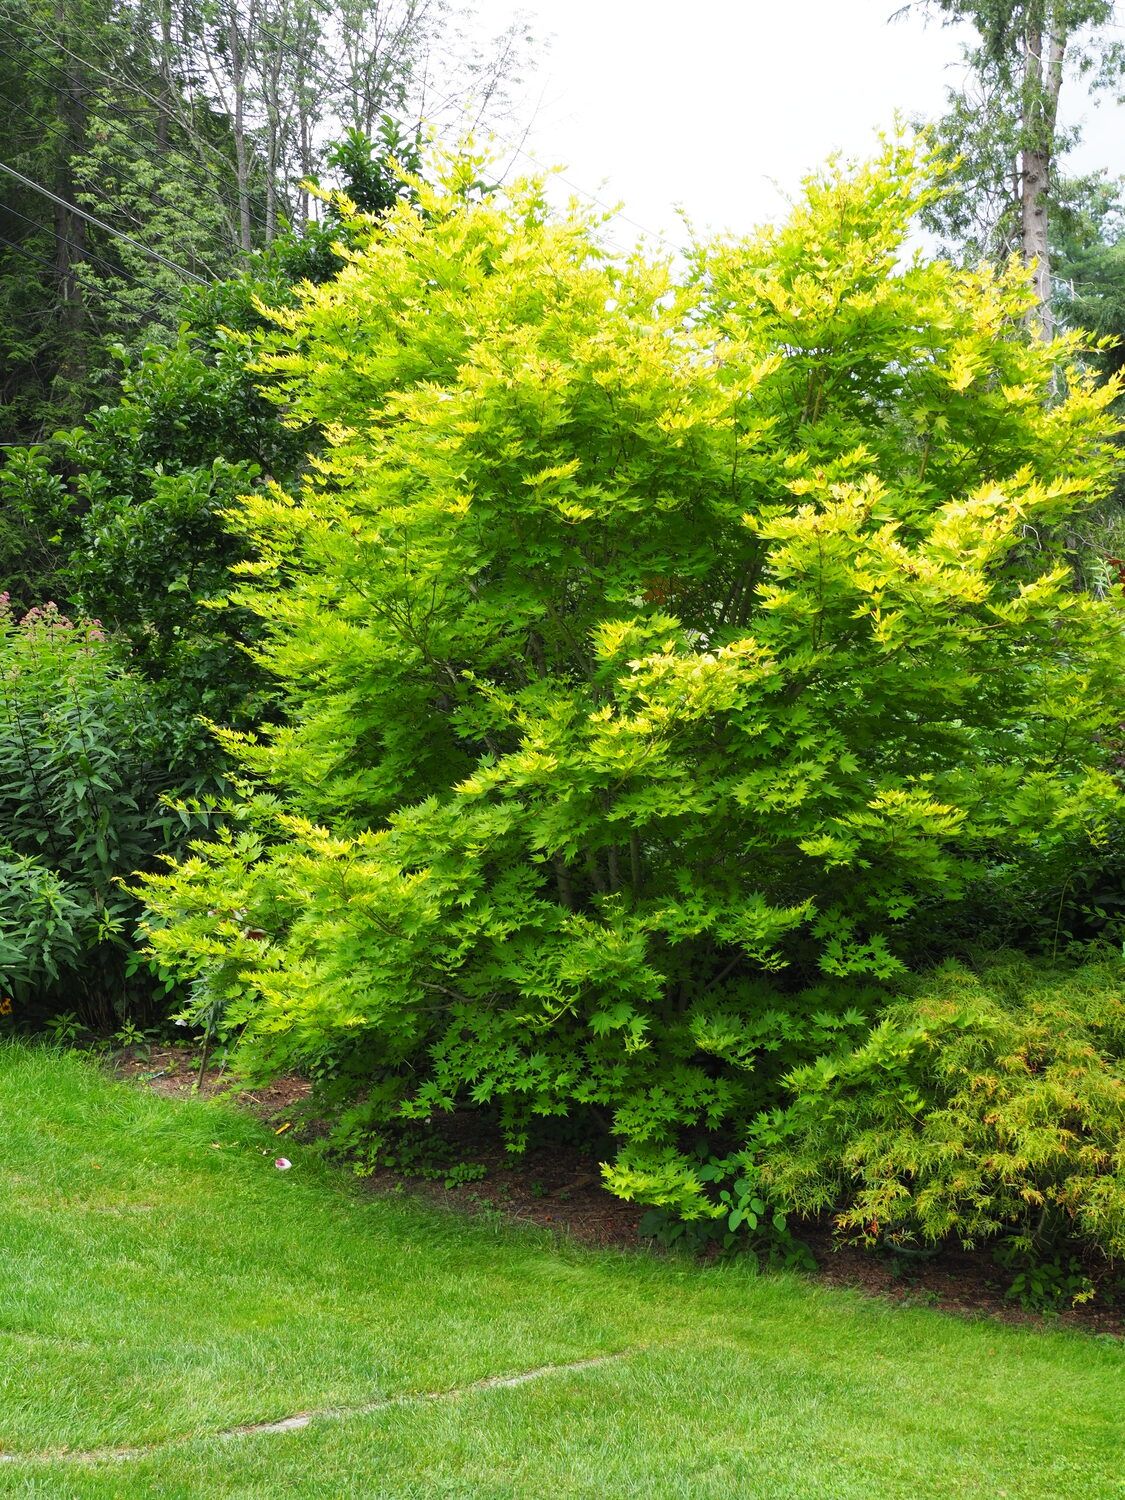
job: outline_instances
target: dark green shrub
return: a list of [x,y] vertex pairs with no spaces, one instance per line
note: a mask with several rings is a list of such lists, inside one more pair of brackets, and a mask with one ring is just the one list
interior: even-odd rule
[[59,985],[66,974],[79,968],[89,930],[97,918],[80,887],[70,884],[38,856],[14,856],[8,851],[0,851],[0,985],[23,1000],[42,989]]
[[152,689],[128,669],[97,623],[75,623],[50,604],[17,620],[0,594],[0,972],[0,991],[14,1002],[11,1023],[30,1022],[61,1002],[89,1023],[104,1026],[145,1002],[145,986],[126,982],[125,967],[137,916],[136,901],[119,882],[137,870],[152,870],[160,854],[178,849],[187,828],[205,821],[162,805],[164,795],[204,792],[176,752],[177,730],[155,707]]
[[68,585],[61,576],[77,531],[77,518],[73,510],[73,499],[62,477],[52,465],[50,453],[44,447],[10,448],[0,466],[0,579],[13,607],[25,611],[49,599],[66,600]]

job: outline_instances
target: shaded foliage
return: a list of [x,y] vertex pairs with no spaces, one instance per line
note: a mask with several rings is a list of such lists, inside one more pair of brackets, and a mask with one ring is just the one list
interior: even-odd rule
[[12,1022],[25,1025],[55,1009],[78,1010],[87,1024],[103,1026],[148,1013],[153,1003],[147,975],[131,984],[127,976],[139,906],[120,882],[181,846],[188,830],[206,825],[206,817],[177,813],[163,803],[165,795],[218,793],[222,787],[193,770],[192,744],[184,744],[184,724],[161,713],[151,688],[129,671],[97,622],[73,622],[51,605],[17,618],[0,595],[0,935],[0,990],[16,1001]]

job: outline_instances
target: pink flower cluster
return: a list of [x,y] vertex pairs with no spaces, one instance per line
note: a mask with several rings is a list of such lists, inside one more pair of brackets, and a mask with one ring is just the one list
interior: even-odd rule
[[43,630],[52,631],[75,631],[83,641],[104,641],[106,637],[100,618],[76,623],[60,612],[56,603],[49,600],[42,606],[35,606],[20,619],[15,619],[8,591],[0,592],[0,623],[9,623],[25,631]]

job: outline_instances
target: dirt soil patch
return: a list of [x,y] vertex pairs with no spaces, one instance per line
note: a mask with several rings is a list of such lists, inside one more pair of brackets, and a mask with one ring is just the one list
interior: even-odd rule
[[201,1058],[198,1050],[187,1045],[155,1045],[129,1048],[115,1054],[112,1067],[117,1076],[144,1084],[165,1097],[178,1098],[196,1095],[211,1097],[229,1093],[239,1103],[268,1123],[307,1100],[311,1091],[309,1081],[295,1076],[283,1076],[253,1090],[239,1088],[221,1063],[200,1068]]
[[[406,1191],[464,1212],[500,1212],[514,1220],[536,1224],[582,1244],[603,1248],[636,1249],[643,1243],[637,1229],[646,1207],[617,1199],[603,1188],[598,1161],[587,1152],[565,1145],[533,1146],[517,1159],[507,1153],[493,1126],[479,1115],[467,1112],[437,1119],[432,1127],[453,1163],[471,1163],[482,1174],[473,1181],[452,1185],[381,1167],[364,1178],[369,1190],[378,1193]],[[1032,1325],[1068,1328],[1125,1338],[1125,1277],[1113,1305],[1102,1298],[1043,1317],[1020,1309],[1004,1298],[1005,1273],[995,1266],[989,1253],[944,1249],[934,1256],[892,1256],[837,1242],[828,1219],[794,1226],[817,1260],[817,1280],[911,1305]],[[112,1064],[118,1076],[141,1083],[168,1097],[228,1095],[277,1131],[308,1139],[320,1132],[309,1112],[310,1083],[297,1076],[282,1076],[254,1089],[237,1086],[220,1062],[200,1070],[199,1050],[187,1045],[161,1045],[118,1052]]]

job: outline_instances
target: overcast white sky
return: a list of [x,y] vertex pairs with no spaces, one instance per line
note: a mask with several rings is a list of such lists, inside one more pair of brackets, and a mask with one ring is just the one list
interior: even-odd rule
[[[795,192],[802,176],[835,151],[866,156],[873,148],[875,131],[891,128],[896,114],[938,114],[959,53],[959,33],[913,16],[887,24],[900,0],[524,0],[520,6],[539,36],[552,38],[527,95],[534,118],[526,144],[544,164],[563,165],[572,183],[622,208],[637,225],[682,241],[675,207],[681,204],[697,225],[744,232],[783,211],[783,193]],[[1072,89],[1065,114],[1090,120],[1084,162],[1125,173],[1125,109],[1109,104],[1093,110]],[[498,31],[513,14],[513,0],[479,0],[480,22]],[[634,228],[622,223],[613,237],[632,242]]]

